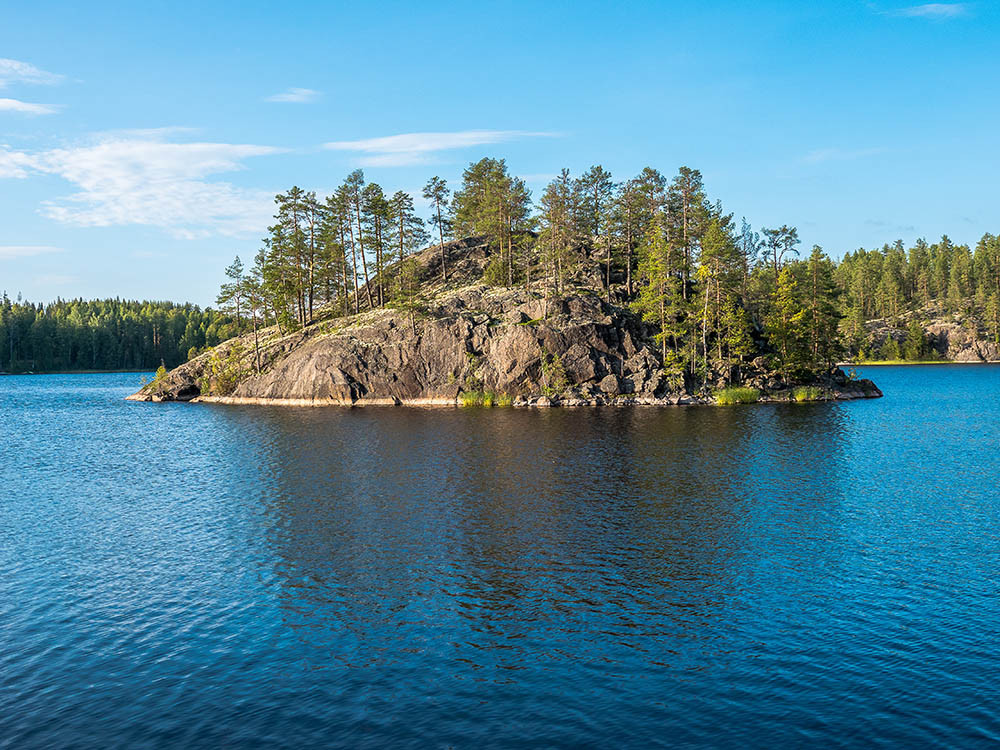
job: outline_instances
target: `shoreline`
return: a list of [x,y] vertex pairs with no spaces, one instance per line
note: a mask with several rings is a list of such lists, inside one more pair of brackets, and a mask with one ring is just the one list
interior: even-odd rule
[[67,370],[51,371],[9,372],[0,372],[0,377],[5,376],[55,375],[74,375],[97,374],[117,374],[140,373],[154,373],[156,368],[143,368],[139,369],[124,369],[102,370]]
[[872,367],[895,366],[922,366],[945,365],[983,365],[1000,364],[1000,360],[974,361],[944,360],[918,361],[894,360],[878,360],[880,361],[851,362],[838,363],[838,367]]
[[[459,399],[441,398],[419,398],[409,399],[387,398],[360,399],[353,401],[329,398],[320,399],[216,396],[198,396],[186,401],[173,401],[178,403],[316,408],[414,407],[421,408],[496,409],[610,407],[615,408],[636,407],[713,406],[740,406],[758,404],[823,403],[862,400],[879,398],[884,395],[877,388],[874,392],[859,390],[835,391],[822,398],[798,401],[787,395],[767,395],[747,404],[721,404],[712,398],[693,396],[658,398],[627,397],[614,399],[558,398],[541,397],[517,398],[509,407],[497,406],[489,407],[463,404]],[[126,401],[145,403],[165,403],[174,400],[151,397],[140,392],[126,397]]]

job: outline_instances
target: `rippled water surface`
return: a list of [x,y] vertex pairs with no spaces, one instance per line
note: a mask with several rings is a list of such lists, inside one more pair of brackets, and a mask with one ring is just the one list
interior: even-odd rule
[[437,747],[546,746],[977,746],[1000,741],[1000,452],[1000,367],[873,368],[885,399],[846,404],[605,410],[313,409],[137,404],[121,401],[138,383],[135,375],[0,377],[0,747]]

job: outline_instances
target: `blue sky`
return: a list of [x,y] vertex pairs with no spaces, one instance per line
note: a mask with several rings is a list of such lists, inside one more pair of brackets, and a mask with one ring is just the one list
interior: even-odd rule
[[485,155],[503,157],[536,193],[563,166],[577,173],[598,162],[622,180],[651,165],[670,175],[682,164],[701,169],[710,195],[757,226],[797,225],[805,248],[818,243],[836,257],[854,248],[944,234],[972,244],[986,231],[999,232],[997,176],[1000,121],[1000,3],[797,2],[517,3],[60,3],[43,1],[5,5],[0,20],[0,289],[38,301],[69,297],[117,296],[211,303],[231,257],[252,258],[269,219],[273,194],[294,184],[323,193],[358,166],[387,189],[416,191],[434,173],[454,184],[467,162]]

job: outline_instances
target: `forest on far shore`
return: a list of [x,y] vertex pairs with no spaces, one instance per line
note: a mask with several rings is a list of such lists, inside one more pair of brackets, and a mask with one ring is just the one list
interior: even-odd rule
[[218,344],[235,334],[233,322],[226,314],[189,304],[112,299],[91,301],[79,300],[59,301],[46,305],[11,298],[5,293],[0,300],[0,372],[50,372],[55,371],[156,369],[161,363],[170,368],[187,361],[190,353]]

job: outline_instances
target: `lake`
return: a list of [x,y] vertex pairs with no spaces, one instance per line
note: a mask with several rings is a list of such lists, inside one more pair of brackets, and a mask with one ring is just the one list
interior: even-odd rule
[[1000,741],[1000,366],[860,367],[887,395],[879,400],[832,404],[560,410],[324,409],[125,403],[138,384],[137,374],[0,377],[0,747],[582,747],[988,746]]

